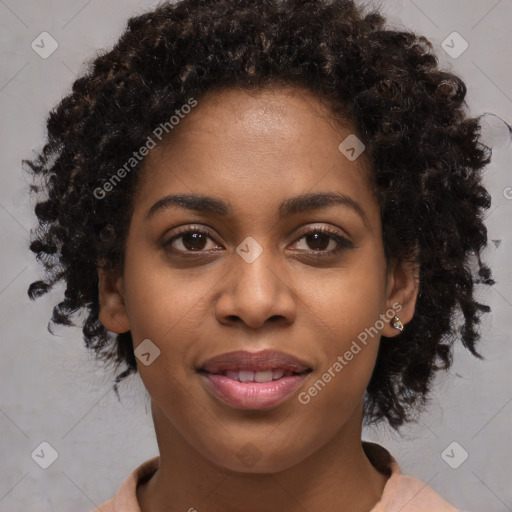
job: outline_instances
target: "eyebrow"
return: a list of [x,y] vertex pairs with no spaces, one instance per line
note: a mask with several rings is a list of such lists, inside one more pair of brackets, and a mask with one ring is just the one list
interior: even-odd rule
[[[350,197],[341,193],[335,193],[307,193],[287,199],[280,204],[279,211],[279,219],[304,212],[321,209],[334,205],[340,205],[352,209],[362,219],[368,230],[372,230],[369,220],[360,204]],[[174,207],[186,209],[200,213],[208,213],[226,217],[232,215],[232,210],[229,204],[219,199],[210,196],[191,194],[177,194],[175,195],[168,195],[158,200],[148,211],[146,215],[146,219],[153,217],[156,213]]]

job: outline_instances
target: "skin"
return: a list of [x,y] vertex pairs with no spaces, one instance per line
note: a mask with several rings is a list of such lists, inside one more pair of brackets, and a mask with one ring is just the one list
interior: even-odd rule
[[[268,512],[309,510],[367,512],[380,500],[387,478],[371,465],[361,446],[363,396],[375,364],[380,337],[379,333],[305,406],[296,395],[309,389],[361,333],[397,302],[403,307],[398,315],[405,325],[413,316],[418,287],[413,266],[385,261],[379,207],[371,191],[365,154],[350,162],[337,147],[354,129],[334,123],[326,106],[312,93],[298,88],[280,86],[257,92],[230,89],[207,93],[162,143],[149,153],[136,191],[126,247],[123,275],[100,273],[100,322],[115,333],[131,331],[135,347],[149,338],[162,353],[148,367],[137,361],[141,378],[150,395],[161,464],[151,479],[136,489],[142,512],[185,511],[193,507],[202,512]],[[195,369],[214,356],[236,350],[258,351],[269,348],[284,351],[306,361],[313,369],[296,393],[272,409],[249,411],[232,408],[209,393]],[[278,207],[283,200],[309,192],[340,192],[360,204],[367,221],[346,205],[332,205],[278,219]],[[176,193],[209,195],[229,203],[233,214],[227,217],[174,207],[162,209],[148,220],[145,213],[163,196]],[[303,236],[321,226],[351,241],[354,247],[329,255],[338,244],[327,235],[318,240]],[[235,250],[248,235],[254,238],[264,251],[253,263],[247,263]],[[163,245],[187,225],[209,231],[199,242],[183,237]],[[249,466],[238,455],[247,442],[253,444],[261,458]],[[387,320],[380,334],[392,338],[399,333]],[[325,256],[310,256],[317,247]]]

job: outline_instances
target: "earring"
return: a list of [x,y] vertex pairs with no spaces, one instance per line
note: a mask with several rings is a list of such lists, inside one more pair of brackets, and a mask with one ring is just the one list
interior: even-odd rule
[[395,315],[392,320],[391,322],[393,327],[398,330],[401,331],[403,331],[404,327],[403,323],[401,322],[399,318]]

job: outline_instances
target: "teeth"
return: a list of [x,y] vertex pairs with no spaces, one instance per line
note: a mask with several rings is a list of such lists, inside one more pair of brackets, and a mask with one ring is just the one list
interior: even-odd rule
[[254,378],[255,382],[271,382],[273,379],[273,373],[272,369],[267,371],[258,371],[254,373]]
[[284,370],[278,369],[274,369],[272,372],[272,379],[275,380],[281,378],[284,374],[285,373]]
[[229,379],[240,381],[239,376],[239,372],[229,370],[225,372],[225,374]]
[[251,371],[240,371],[239,374],[239,378],[240,382],[250,382],[254,380],[255,372]]
[[246,370],[240,371],[235,371],[229,370],[224,373],[228,378],[242,382],[257,382],[261,383],[270,382],[281,378],[284,376],[291,376],[293,372],[289,371],[285,371],[281,369],[268,370],[260,371],[250,371]]

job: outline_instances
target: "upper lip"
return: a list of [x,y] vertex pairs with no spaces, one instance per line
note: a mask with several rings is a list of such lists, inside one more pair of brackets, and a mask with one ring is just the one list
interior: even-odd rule
[[219,373],[227,371],[239,371],[248,370],[257,371],[273,369],[281,369],[297,373],[301,373],[311,369],[305,362],[289,354],[274,350],[264,350],[259,352],[237,351],[222,354],[209,359],[204,363],[200,369],[210,373]]

